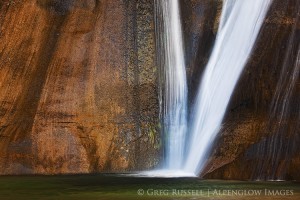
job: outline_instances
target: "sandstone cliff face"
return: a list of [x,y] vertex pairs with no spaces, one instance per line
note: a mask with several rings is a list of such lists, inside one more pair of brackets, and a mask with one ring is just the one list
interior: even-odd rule
[[159,146],[158,131],[157,72],[155,63],[153,9],[153,2],[140,0],[126,1],[70,0],[66,1],[52,0],[30,0],[28,1],[0,1],[0,165],[0,174],[39,173],[49,174],[56,173],[85,173],[90,172],[135,170],[151,167],[157,163]]
[[[156,61],[154,21],[154,1],[149,0],[36,0],[20,1],[0,0],[0,174],[41,173],[45,174],[66,173],[112,172],[145,169],[150,168],[158,163],[160,156],[159,120],[158,83],[159,71],[156,65]],[[255,48],[234,93],[219,135],[205,171],[202,175],[206,178],[231,179],[300,179],[298,170],[300,166],[299,131],[299,53],[300,35],[299,13],[300,6],[298,0],[274,0],[259,37]],[[180,0],[181,6],[189,87],[189,100],[192,104],[198,88],[202,73],[209,58],[215,39],[222,4],[222,0]]]

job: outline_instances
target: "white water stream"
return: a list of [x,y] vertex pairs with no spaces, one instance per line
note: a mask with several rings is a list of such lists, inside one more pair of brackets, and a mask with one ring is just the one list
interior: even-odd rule
[[196,102],[194,106],[194,111],[191,123],[191,135],[187,157],[184,168],[184,171],[198,175],[200,174],[206,162],[208,154],[216,136],[219,131],[221,124],[231,96],[247,61],[249,57],[269,7],[272,1],[270,0],[224,0],[220,24],[216,40],[213,51],[205,70],[199,90]]
[[187,120],[187,86],[184,56],[182,34],[178,0],[157,0],[157,15],[161,15],[163,19],[162,34],[161,40],[162,42],[162,48],[164,56],[163,60],[164,76],[164,84],[165,88],[164,101],[164,123],[166,139],[165,148],[165,164],[164,168],[170,170],[177,170],[183,168],[184,156],[184,148],[186,136]]
[[159,39],[162,51],[161,60],[163,60],[165,94],[164,95],[164,124],[166,137],[165,150],[166,160],[163,170],[142,173],[148,176],[195,176],[200,174],[207,161],[207,157],[215,138],[218,133],[230,99],[242,71],[250,55],[269,7],[273,0],[224,0],[218,33],[212,54],[206,67],[202,79],[195,104],[192,108],[192,115],[189,129],[187,129],[187,84],[184,57],[182,33],[178,0],[156,0],[156,15],[162,17],[162,22],[160,22]]

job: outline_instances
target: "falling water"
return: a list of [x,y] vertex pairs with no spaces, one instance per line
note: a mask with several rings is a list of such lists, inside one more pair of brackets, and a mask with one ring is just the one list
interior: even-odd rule
[[187,88],[184,56],[180,15],[178,0],[156,0],[156,14],[158,19],[160,19],[158,27],[158,38],[161,47],[160,51],[162,59],[161,66],[163,70],[164,78],[163,76],[165,90],[164,99],[164,124],[165,128],[164,131],[166,136],[165,153],[165,159],[166,159],[164,168],[168,170],[177,170],[182,167],[184,152],[185,136],[187,124],[186,116],[187,98]]
[[243,69],[250,54],[264,19],[272,0],[224,0],[221,19],[215,45],[209,61],[206,67],[194,108],[191,124],[191,134],[188,155],[184,168],[185,171],[199,175],[204,166],[207,154],[210,149],[215,137],[218,132],[231,96],[235,86]]

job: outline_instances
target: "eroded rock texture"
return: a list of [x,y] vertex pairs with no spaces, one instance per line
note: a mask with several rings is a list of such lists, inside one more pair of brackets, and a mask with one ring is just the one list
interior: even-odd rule
[[70,0],[66,1],[56,0],[2,1],[0,6],[0,174],[41,173],[47,174],[60,173],[85,173],[89,172],[134,170],[151,167],[158,162],[158,127],[157,72],[155,63],[153,9],[153,2],[142,0]]

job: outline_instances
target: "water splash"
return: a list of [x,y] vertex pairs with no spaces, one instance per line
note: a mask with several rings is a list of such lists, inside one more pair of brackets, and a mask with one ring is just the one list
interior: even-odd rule
[[165,141],[166,141],[165,148],[165,162],[164,169],[173,170],[177,170],[182,168],[184,157],[184,148],[186,135],[187,121],[186,111],[187,109],[187,84],[186,77],[184,56],[180,15],[178,0],[156,0],[155,4],[156,6],[156,18],[160,20],[156,24],[161,54],[161,65],[164,83],[164,103],[163,105],[164,109],[163,113],[164,123],[164,131],[166,136]]
[[250,54],[267,12],[272,0],[224,0],[222,14],[216,41],[211,57],[206,67],[194,108],[191,124],[191,139],[190,139],[188,155],[184,168],[185,171],[192,173],[199,174],[205,165],[206,161],[206,157],[217,134],[221,125],[227,106],[236,84]]
[[180,170],[164,169],[162,169],[160,170],[145,171],[141,172],[133,173],[129,174],[132,176],[139,177],[161,177],[168,178],[191,177],[198,177],[193,173],[191,173]]

